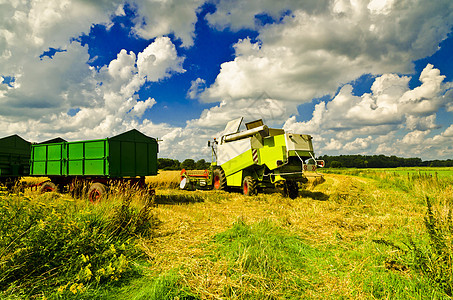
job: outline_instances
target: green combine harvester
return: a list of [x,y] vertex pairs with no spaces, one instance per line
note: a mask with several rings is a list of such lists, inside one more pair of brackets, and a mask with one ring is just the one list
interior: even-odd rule
[[308,180],[305,174],[306,171],[316,171],[318,166],[324,167],[324,161],[315,160],[311,135],[290,133],[282,129],[268,128],[261,119],[245,124],[247,130],[239,131],[243,118],[241,117],[228,123],[221,137],[207,144],[212,148],[213,160],[210,170],[200,171],[190,171],[182,170],[180,186],[181,189],[205,189],[226,190],[241,187],[244,195],[255,195],[264,188],[276,188],[291,198],[297,198],[299,190],[299,183],[306,183]]

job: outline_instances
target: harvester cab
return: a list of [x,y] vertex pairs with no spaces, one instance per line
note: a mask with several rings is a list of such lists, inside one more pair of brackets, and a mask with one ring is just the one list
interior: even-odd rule
[[[318,166],[323,166],[325,162],[316,160],[310,135],[291,133],[281,129],[270,128],[260,119],[245,124],[246,130],[240,131],[243,117],[228,122],[220,138],[210,143],[213,161],[209,175],[205,172],[206,186],[217,190],[225,190],[231,188],[242,188],[244,195],[254,195],[264,188],[275,188],[280,189],[282,193],[292,198],[298,197],[299,183],[306,183],[308,180],[306,176],[307,171],[316,172]],[[193,183],[192,187],[199,186],[197,177],[194,177],[186,172],[181,178]],[[314,176],[320,176],[317,172]]]

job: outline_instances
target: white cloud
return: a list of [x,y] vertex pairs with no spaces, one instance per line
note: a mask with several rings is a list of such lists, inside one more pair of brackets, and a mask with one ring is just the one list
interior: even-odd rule
[[184,59],[183,57],[178,57],[175,46],[167,36],[158,38],[138,55],[137,66],[140,76],[145,77],[149,81],[157,81],[171,76],[172,73],[181,73],[185,72],[182,66]]
[[365,138],[357,138],[353,141],[346,144],[345,143],[344,150],[349,151],[359,151],[369,149],[372,141],[372,137],[370,136],[369,136]]
[[424,131],[439,128],[439,125],[436,124],[436,116],[437,115],[433,114],[425,117],[419,117],[412,115],[408,115],[406,118],[406,128],[409,130],[419,130]]
[[401,141],[402,143],[410,145],[419,145],[423,143],[429,131],[422,131],[416,130],[411,132],[410,132],[406,135],[404,137]]
[[194,99],[198,98],[199,94],[206,88],[206,81],[203,79],[199,78],[195,79],[197,80],[191,81],[191,86],[187,94],[187,95],[190,99]]
[[343,144],[339,141],[334,139],[335,138],[331,138],[329,142],[326,142],[325,147],[323,149],[328,151],[331,150],[341,150],[343,148]]
[[450,125],[441,135],[445,137],[447,137],[452,138],[453,136],[453,125]]
[[[304,122],[297,122],[295,115],[287,119],[284,125],[284,129],[307,133],[317,136],[321,136],[328,141],[320,144],[321,151],[334,151],[342,153],[356,153],[361,150],[370,153],[383,152],[388,154],[391,148],[395,154],[406,156],[411,155],[426,155],[429,149],[436,147],[438,153],[447,153],[441,150],[443,146],[448,148],[446,139],[451,133],[450,127],[442,134],[432,138],[435,143],[429,142],[432,131],[441,127],[436,122],[436,114],[439,109],[446,106],[451,99],[445,95],[452,83],[444,82],[445,76],[441,75],[439,70],[428,64],[422,72],[420,76],[421,85],[412,89],[408,85],[410,77],[393,74],[385,74],[375,78],[371,88],[371,93],[366,93],[361,96],[353,95],[352,86],[346,84],[331,101],[322,102],[316,105],[311,119]],[[405,135],[398,139],[397,135]]]
[[425,1],[415,1],[409,5],[397,5],[392,1],[335,1],[333,6],[329,1],[310,1],[306,2],[286,1],[261,1],[236,1],[220,2],[215,13],[207,16],[212,25],[221,28],[227,27],[236,30],[243,28],[255,28],[254,16],[259,13],[267,13],[275,17],[290,8],[292,14],[286,15],[281,23],[271,24],[259,28],[258,41],[254,43],[247,39],[241,40],[235,45],[236,55],[234,60],[223,64],[215,83],[200,96],[203,101],[215,101],[229,97],[233,99],[252,98],[265,91],[276,99],[301,102],[309,102],[312,98],[334,93],[339,85],[352,81],[364,73],[381,74],[390,72],[407,73],[412,72],[412,61],[434,53],[437,49],[439,41],[445,39],[453,24],[453,2],[447,0],[430,3],[428,11]]
[[[146,110],[151,109],[156,102],[152,97],[140,102],[137,93],[146,81],[158,81],[185,71],[182,66],[184,58],[179,56],[174,45],[169,38],[158,36],[173,33],[187,46],[192,44],[192,34],[196,17],[196,9],[201,2],[188,2],[184,5],[177,5],[171,1],[151,1],[138,5],[142,9],[137,11],[138,19],[158,22],[137,23],[136,31],[140,36],[156,40],[140,53],[128,52],[124,49],[107,65],[97,70],[88,65],[89,58],[87,46],[82,47],[80,42],[70,40],[78,37],[83,33],[88,33],[93,24],[105,24],[109,30],[111,15],[126,15],[123,7],[124,1],[105,0],[92,2],[74,0],[38,1],[37,0],[0,2],[0,77],[9,76],[15,79],[12,84],[0,84],[0,131],[2,136],[17,133],[33,141],[38,141],[61,135],[68,139],[78,139],[95,138],[113,135],[134,127],[141,128],[151,135],[159,136],[173,128],[167,124],[157,124],[142,119]],[[40,60],[39,56],[50,48],[61,49],[51,58],[44,56]],[[155,24],[164,25],[158,29]],[[163,19],[168,21],[165,26]],[[67,114],[72,109],[72,115]]]
[[147,39],[151,39],[157,36],[166,35],[172,33],[178,38],[181,39],[183,46],[188,47],[193,45],[194,32],[197,19],[197,9],[205,0],[189,0],[185,1],[171,0],[149,0],[147,1],[137,1],[135,4],[140,15],[135,22],[135,30],[138,35]]
[[69,44],[71,38],[80,36],[83,32],[88,33],[93,23],[109,23],[110,14],[114,13],[122,1],[90,1],[76,0],[32,1],[3,1],[0,10],[0,71],[8,70],[8,76],[18,76],[23,65],[33,60],[50,48],[66,48]]
[[[400,136],[403,130],[429,132],[439,127],[436,123],[436,113],[442,106],[451,112],[451,83],[444,83],[445,76],[441,75],[439,70],[428,64],[419,77],[421,85],[413,90],[409,88],[410,76],[402,76],[395,73],[412,73],[412,61],[434,53],[453,25],[453,1],[443,1],[430,4],[428,10],[424,1],[416,1],[409,5],[399,5],[394,1],[311,1],[304,3],[296,1],[220,1],[216,6],[217,10],[206,17],[212,26],[221,29],[228,28],[234,30],[253,28],[260,32],[255,42],[248,38],[238,41],[234,46],[235,60],[223,63],[215,81],[211,86],[199,88],[200,79],[193,83],[189,93],[191,98],[198,96],[201,101],[208,102],[221,101],[219,105],[203,112],[199,120],[194,120],[193,124],[218,124],[243,114],[244,104],[248,98],[259,109],[259,101],[266,107],[264,100],[255,101],[263,93],[270,95],[270,99],[286,109],[278,110],[276,121],[284,122],[285,129],[314,135],[323,151],[382,151],[391,149],[384,147],[395,141],[376,142],[386,136]],[[317,97],[335,94],[339,86],[343,86],[332,101],[322,102],[316,105],[311,119],[304,122],[296,122],[296,106]],[[347,84],[364,74],[376,75],[370,94],[355,95],[351,85]],[[255,16],[263,12],[278,20],[284,14],[281,22],[260,26]],[[410,150],[401,154],[409,155]]]
[[[173,73],[183,72],[182,66],[183,58],[177,56],[174,46],[167,37],[159,37],[142,52],[138,54],[121,50],[115,59],[105,66],[98,70],[79,62],[88,60],[87,48],[82,46],[77,42],[71,43],[65,52],[56,53],[53,59],[45,58],[38,60],[27,66],[24,75],[16,78],[19,88],[9,89],[0,100],[0,104],[9,109],[1,111],[0,120],[0,125],[4,125],[4,132],[15,133],[20,133],[34,141],[54,136],[55,132],[62,134],[67,138],[74,139],[94,138],[113,135],[127,129],[140,126],[140,121],[146,110],[151,108],[156,102],[152,97],[140,102],[136,93],[146,81],[157,81],[167,77]],[[67,110],[78,107],[77,113],[72,116],[68,115]],[[156,125],[145,121],[147,130]],[[54,91],[61,91],[55,96]]]
[[[440,133],[435,114],[444,107],[447,112],[452,112],[453,87],[434,66],[428,65],[420,76],[421,86],[409,89],[410,76],[396,75],[412,73],[412,61],[434,53],[453,25],[453,2],[449,0],[430,1],[416,0],[407,5],[391,0],[350,0],[215,1],[216,11],[206,16],[209,24],[218,29],[239,30],[245,28],[258,30],[257,40],[246,38],[235,43],[235,59],[223,63],[214,84],[206,86],[206,79],[198,78],[192,82],[188,97],[219,104],[202,112],[199,118],[188,121],[186,127],[177,127],[164,123],[157,124],[142,117],[157,101],[151,97],[144,101],[138,99],[137,93],[146,81],[159,81],[185,71],[183,67],[184,57],[179,56],[174,45],[166,35],[173,34],[186,48],[193,45],[197,14],[204,1],[152,0],[128,3],[136,9],[134,33],[140,37],[155,40],[141,54],[123,50],[107,65],[98,70],[88,66],[88,49],[72,39],[88,32],[93,24],[103,24],[109,29],[113,15],[125,16],[124,1],[106,0],[94,1],[76,0],[34,1],[36,0],[0,2],[0,131],[2,135],[18,133],[33,140],[41,140],[59,135],[73,140],[109,136],[135,127],[149,135],[163,138],[160,154],[178,158],[209,156],[209,149],[204,147],[206,140],[218,135],[228,121],[237,116],[245,116],[247,120],[262,118],[269,124],[283,124],[289,130],[312,134],[320,151],[373,151],[405,155],[422,154],[429,150],[443,158],[451,154],[452,126]],[[322,101],[316,105],[311,120],[297,123],[297,106],[319,96],[337,94],[332,101]],[[364,74],[372,74],[376,78],[370,93],[355,96],[349,83]],[[38,57],[51,47],[62,50],[51,57]],[[277,23],[263,24],[257,16],[270,15]],[[14,83],[4,85],[2,76],[14,77]]]

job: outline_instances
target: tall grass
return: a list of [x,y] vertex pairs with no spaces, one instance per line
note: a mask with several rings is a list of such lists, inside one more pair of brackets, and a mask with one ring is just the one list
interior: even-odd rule
[[429,239],[427,243],[421,246],[412,241],[412,245],[411,249],[414,256],[414,266],[449,296],[453,296],[453,235],[452,208],[448,207],[444,213],[440,213],[435,214],[429,198],[426,198],[427,204],[427,213],[425,217],[424,222]]
[[111,210],[111,204],[88,205],[83,201],[66,198],[54,193],[49,193],[32,198],[24,196],[4,195],[0,196],[0,264],[0,296],[18,295],[22,298],[49,297],[68,297],[81,298],[102,286],[107,286],[125,281],[139,273],[134,263],[142,254],[137,245],[137,236],[150,237],[157,222],[148,202],[140,209],[133,208],[130,201],[116,202]]
[[418,172],[410,172],[404,173],[400,171],[398,172],[382,171],[374,169],[351,169],[331,170],[333,169],[327,171],[327,172],[351,176],[359,176],[376,180],[384,188],[396,189],[406,193],[411,194],[419,198],[423,203],[425,196],[429,196],[430,198],[440,202],[444,201],[448,201],[449,197],[453,194],[453,176],[438,176],[436,172],[432,173],[419,170]]
[[392,242],[384,241],[397,252],[401,255],[397,259],[396,264],[400,266],[406,265],[426,278],[434,288],[441,291],[449,297],[453,297],[453,229],[452,216],[453,210],[451,206],[446,207],[441,211],[436,211],[433,207],[430,199],[426,196],[426,204],[427,210],[424,221],[425,232],[415,236],[408,236],[406,242],[399,241],[400,246]]

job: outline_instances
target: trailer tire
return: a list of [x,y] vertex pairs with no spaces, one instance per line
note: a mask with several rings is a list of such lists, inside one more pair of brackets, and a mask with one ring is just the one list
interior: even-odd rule
[[246,176],[243,181],[243,186],[242,184],[243,189],[243,193],[246,197],[247,196],[257,195],[257,191],[256,182],[251,176]]
[[42,194],[48,192],[58,192],[58,187],[54,183],[50,181],[45,181],[47,182],[42,183],[40,189],[40,193]]
[[106,197],[107,191],[107,187],[103,184],[98,182],[94,182],[90,187],[90,188],[88,192],[88,197],[90,201],[94,203],[99,201]]
[[213,189],[216,190],[226,190],[227,185],[225,173],[223,169],[221,168],[215,168],[213,171]]

